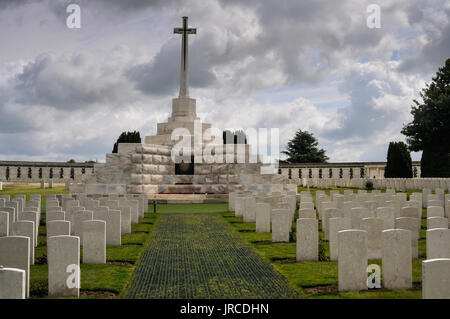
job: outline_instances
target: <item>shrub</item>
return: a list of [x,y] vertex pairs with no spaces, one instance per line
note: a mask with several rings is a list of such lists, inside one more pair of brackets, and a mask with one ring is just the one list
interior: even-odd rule
[[326,250],[325,243],[323,242],[319,242],[319,261],[328,261],[329,259],[326,254]]
[[374,189],[373,182],[371,181],[366,181],[365,184],[365,188],[368,190],[372,190]]

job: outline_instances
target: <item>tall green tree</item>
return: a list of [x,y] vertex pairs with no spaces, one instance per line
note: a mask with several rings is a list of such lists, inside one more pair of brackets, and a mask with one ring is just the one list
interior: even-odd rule
[[326,155],[324,149],[319,149],[317,139],[313,135],[307,131],[298,130],[295,135],[293,139],[288,142],[286,151],[281,152],[289,157],[283,162],[292,163],[323,163],[327,162],[329,158]]
[[141,139],[140,134],[138,131],[135,131],[131,132],[123,132],[119,137],[114,145],[112,152],[113,153],[117,153],[118,151],[118,144],[121,143],[141,143]]
[[387,162],[384,174],[384,178],[411,178],[413,174],[412,171],[412,162],[411,157],[406,144],[402,142],[390,142],[387,155]]
[[421,162],[421,177],[450,177],[450,144],[449,140],[450,134],[450,59],[447,59],[444,66],[438,70],[431,83],[426,86],[420,93],[422,102],[415,100],[411,112],[413,116],[413,121],[403,127],[402,133],[407,136],[407,140],[410,150],[415,151],[423,151]]

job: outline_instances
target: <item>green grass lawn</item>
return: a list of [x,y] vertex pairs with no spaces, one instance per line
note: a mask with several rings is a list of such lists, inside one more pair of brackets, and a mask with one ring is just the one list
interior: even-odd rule
[[[229,208],[227,203],[213,203],[211,204],[157,204],[157,213],[216,213],[225,211]],[[153,212],[153,206],[150,202],[149,211]]]
[[[329,246],[328,242],[323,240],[324,235],[320,227],[319,236],[321,239],[319,246],[323,261],[315,262],[296,262],[296,224],[294,221],[292,234],[290,243],[271,243],[271,233],[255,233],[255,223],[243,223],[243,218],[234,216],[234,212],[221,212],[222,217],[227,220],[232,228],[239,234],[242,239],[253,247],[266,261],[270,263],[287,278],[293,288],[297,290],[303,298],[367,298],[371,299],[380,298],[413,298],[420,299],[422,294],[421,289],[422,271],[421,266],[426,254],[425,250],[426,248],[425,236],[426,228],[426,211],[424,208],[419,244],[419,259],[413,259],[413,289],[407,290],[395,290],[377,289],[359,292],[344,292],[342,293],[337,291],[338,281],[337,261],[329,261]],[[381,266],[381,260],[369,260],[368,264],[377,264]],[[313,195],[313,200],[315,203],[315,193],[318,189],[309,189]],[[334,188],[343,193],[344,188]],[[326,190],[327,195],[331,190]],[[305,190],[303,187],[298,190]]]
[[[84,298],[115,298],[119,297],[129,282],[135,268],[135,264],[150,239],[154,226],[160,214],[146,213],[144,217],[139,219],[139,224],[132,225],[132,234],[122,234],[122,246],[108,246],[106,250],[107,256],[107,264],[81,264],[81,282],[80,295]],[[46,245],[47,241],[45,223],[46,218],[45,211],[45,201],[43,199],[41,217],[38,240],[38,247],[35,248],[35,265],[31,265],[30,270],[30,298],[42,298],[48,296],[48,267],[46,263],[47,246]],[[10,187],[6,186],[0,194],[9,194],[13,196],[20,194],[26,194],[28,199],[30,194],[41,194],[44,199],[44,195],[49,194],[58,194],[69,193],[62,187],[56,187],[52,189],[42,189],[38,186],[18,186]],[[81,261],[82,259],[82,246],[81,248]]]

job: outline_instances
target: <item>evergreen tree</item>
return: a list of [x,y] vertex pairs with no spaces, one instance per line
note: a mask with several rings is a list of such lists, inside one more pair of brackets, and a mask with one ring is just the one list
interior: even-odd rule
[[288,150],[281,152],[289,157],[283,162],[292,163],[323,163],[327,162],[329,158],[326,155],[324,149],[319,149],[317,139],[313,135],[307,131],[298,130],[295,135],[294,138],[289,141],[286,149]]
[[402,142],[390,142],[387,155],[387,162],[384,174],[384,178],[412,178],[412,164],[411,157],[406,144]]
[[140,133],[136,131],[132,131],[134,132],[123,132],[119,137],[114,145],[112,152],[113,153],[117,153],[118,151],[118,144],[121,143],[141,143],[141,140]]
[[407,142],[411,151],[423,151],[421,162],[421,177],[450,177],[450,145],[449,141],[450,131],[450,59],[447,59],[444,67],[440,68],[431,82],[420,93],[423,102],[414,101],[411,112],[414,118],[412,122],[403,127],[402,133],[407,136]]

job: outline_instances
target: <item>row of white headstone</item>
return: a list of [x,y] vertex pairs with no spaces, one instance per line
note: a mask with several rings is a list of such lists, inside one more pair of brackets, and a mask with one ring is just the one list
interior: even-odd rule
[[[256,232],[272,232],[272,242],[288,242],[296,207],[296,202],[299,198],[299,217],[296,222],[297,230],[297,261],[318,261],[319,219],[322,223],[322,229],[329,243],[331,260],[338,260],[339,286],[340,291],[367,289],[367,259],[381,259],[383,268],[383,284],[386,289],[407,289],[412,287],[412,258],[418,258],[418,243],[421,224],[423,199],[421,193],[411,194],[409,202],[405,193],[396,194],[394,190],[390,189],[385,193],[378,192],[370,193],[360,189],[356,195],[352,190],[345,190],[343,195],[334,189],[328,197],[324,191],[316,191],[317,213],[310,193],[305,191],[298,195],[235,193],[230,193],[229,202],[229,211],[235,211],[236,216],[242,216],[245,222],[256,222]],[[428,195],[427,202],[427,261],[424,265],[424,276],[426,268],[435,267],[429,260],[450,258],[450,234],[448,218],[450,199],[445,195],[446,204],[434,195]],[[437,296],[450,298],[449,294],[439,288],[432,289],[424,282],[423,294],[425,298],[437,295],[433,292],[440,291]],[[449,279],[444,270],[441,282],[445,282],[445,278]],[[428,273],[428,283],[435,281]],[[442,262],[445,268],[446,261],[436,260],[437,264]],[[355,277],[355,268],[359,271]]]
[[395,178],[373,179],[367,179],[357,178],[353,179],[347,178],[313,178],[309,179],[303,178],[305,179],[297,179],[297,184],[304,186],[326,189],[332,187],[342,187],[361,188],[365,188],[366,182],[370,180],[372,182],[375,189],[383,189],[390,188],[404,192],[408,190],[414,190],[433,189],[439,192],[439,190],[450,190],[450,178]]
[[[83,245],[83,264],[106,264],[106,245],[121,245],[121,234],[131,233],[131,224],[136,224],[148,209],[147,197],[139,195],[126,195],[120,198],[116,195],[104,196],[94,199],[82,194],[74,195],[47,195],[46,204],[47,257],[48,269],[48,292],[50,297],[78,297],[80,284],[80,245]],[[24,210],[25,195],[16,195],[12,201],[8,195],[2,195],[0,202],[0,263],[3,267],[0,271],[0,298],[24,298],[29,296],[29,276],[30,264],[34,264],[34,249],[37,245],[37,236],[40,217],[40,197],[31,197]],[[29,206],[36,210],[28,215]],[[24,217],[33,219],[33,221],[22,221]]]

